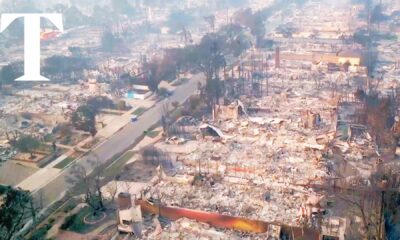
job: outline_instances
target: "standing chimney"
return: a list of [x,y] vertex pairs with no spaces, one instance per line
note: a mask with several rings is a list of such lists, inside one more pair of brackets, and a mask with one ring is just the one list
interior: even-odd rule
[[128,233],[133,233],[136,237],[140,238],[142,235],[142,215],[140,206],[135,204],[131,197],[131,193],[120,193],[118,196],[118,212],[117,216],[118,224],[118,231]]
[[129,193],[124,193],[122,192],[118,194],[118,205],[120,210],[124,210],[129,209],[132,207],[132,203],[131,196]]

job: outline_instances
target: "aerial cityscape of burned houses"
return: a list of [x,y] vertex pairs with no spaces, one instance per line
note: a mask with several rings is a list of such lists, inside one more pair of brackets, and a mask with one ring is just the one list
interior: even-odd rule
[[250,0],[152,1],[106,0],[95,3],[88,1],[6,1],[0,2],[0,10],[29,12],[29,8],[63,13],[65,32],[56,32],[49,23],[42,24],[42,72],[51,82],[14,82],[23,72],[23,32],[19,21],[0,35],[0,240],[25,239],[296,239],[342,240],[347,239],[400,239],[399,211],[400,101],[400,2],[396,0]]

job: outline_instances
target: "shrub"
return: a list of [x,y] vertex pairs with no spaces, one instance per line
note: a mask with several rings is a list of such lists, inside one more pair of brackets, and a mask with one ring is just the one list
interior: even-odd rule
[[70,202],[64,207],[63,212],[66,213],[67,213],[74,209],[77,205],[75,201],[71,201],[73,202]]
[[164,88],[160,88],[158,91],[158,95],[162,97],[168,97],[169,93],[168,89]]
[[44,141],[47,142],[51,142],[55,139],[54,138],[53,134],[46,134],[44,137]]
[[1,185],[0,186],[0,195],[4,194],[7,190],[9,188],[7,186]]
[[52,224],[50,225],[54,224],[55,220],[54,218],[50,218],[48,224]]
[[67,230],[69,227],[73,225],[76,219],[77,215],[76,214],[72,214],[74,215],[71,215],[67,217],[66,218],[64,222],[61,226],[60,228],[63,230]]
[[126,102],[122,100],[120,100],[117,104],[117,109],[121,111],[128,109],[127,108]]
[[35,233],[31,236],[30,240],[46,240],[46,236],[48,232],[52,227],[55,220],[53,219],[49,219],[49,223],[47,224],[46,224],[34,232]]

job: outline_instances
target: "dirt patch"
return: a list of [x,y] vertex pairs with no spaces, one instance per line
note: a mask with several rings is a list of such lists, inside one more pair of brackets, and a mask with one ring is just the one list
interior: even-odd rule
[[33,162],[37,162],[44,158],[48,153],[38,153],[34,152],[32,156],[30,153],[18,153],[14,158],[15,160],[26,161]]
[[87,149],[89,149],[93,147],[102,141],[103,139],[99,137],[97,137],[89,141],[82,146],[82,148]]
[[67,135],[61,138],[58,142],[61,144],[69,146],[74,146],[79,143],[91,135],[88,134],[74,133],[70,135]]
[[140,161],[136,161],[132,163],[125,166],[123,170],[119,176],[119,180],[124,181],[144,182],[148,182],[149,181],[157,174],[157,169],[156,171],[157,166],[145,162],[145,161],[141,160]]

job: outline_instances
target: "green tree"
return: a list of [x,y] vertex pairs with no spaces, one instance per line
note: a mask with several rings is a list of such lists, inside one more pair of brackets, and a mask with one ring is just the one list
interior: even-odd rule
[[224,54],[221,47],[225,44],[222,38],[215,34],[208,34],[203,37],[200,44],[194,48],[192,52],[189,60],[194,62],[197,66],[197,68],[205,74],[206,80],[210,80],[216,77],[221,69],[226,63]]
[[155,59],[150,62],[144,64],[143,67],[145,73],[146,71],[146,82],[148,86],[151,91],[156,92],[159,90],[158,87],[160,82],[164,80],[167,81],[171,81],[177,78],[178,73],[181,66],[180,60],[178,55],[173,50],[169,50],[165,52],[163,59]]
[[123,111],[127,109],[127,106],[125,101],[123,100],[119,100],[121,101],[118,101],[117,105],[117,109],[121,111]]
[[117,40],[113,33],[109,31],[105,31],[102,36],[101,43],[102,50],[107,52],[111,52],[115,49],[117,44]]
[[207,99],[209,100],[209,104],[215,104],[220,97],[221,95],[222,90],[221,89],[221,82],[219,78],[214,78],[207,81],[206,86]]
[[225,42],[224,47],[223,51],[227,54],[232,54],[237,57],[238,56],[251,47],[252,43],[251,44],[251,39],[245,34],[244,29],[242,26],[235,24],[231,24],[224,26],[218,33],[219,36],[220,34],[221,41]]
[[16,189],[8,187],[4,194],[4,199],[2,199],[2,203],[0,206],[0,240],[10,240],[16,237],[17,232],[23,227],[27,220],[31,219],[35,220],[36,216],[37,210],[34,206],[33,200],[29,192]]
[[95,119],[97,112],[97,111],[93,106],[87,105],[81,105],[72,115],[71,122],[76,129],[88,132],[93,136],[97,133],[96,126],[95,127],[96,122]]
[[116,108],[115,104],[113,100],[105,96],[95,96],[97,97],[92,97],[87,100],[86,104],[95,110],[96,113],[102,109],[114,109]]
[[75,81],[79,78],[73,77],[73,75],[78,76],[82,75],[85,69],[91,69],[92,65],[91,59],[81,56],[77,55],[71,56],[65,56],[55,55],[45,59],[43,65],[42,70],[45,75],[50,77],[54,81],[59,81],[57,82],[66,81]]
[[22,73],[22,69],[19,65],[21,64],[17,63],[12,63],[3,67],[0,72],[0,86],[7,84],[11,84],[14,83],[14,80],[23,75]]
[[85,167],[81,165],[77,164],[72,166],[71,173],[66,179],[68,183],[73,186],[77,186],[84,191],[84,200],[86,204],[90,207],[94,216],[101,212],[105,210],[104,199],[101,190],[101,177],[103,172],[100,166],[97,158],[95,159],[89,159],[89,163],[95,166],[92,174],[90,175]]
[[208,102],[210,106],[216,102],[220,96],[220,87],[219,72],[226,64],[224,53],[222,49],[224,42],[222,38],[215,34],[209,34],[204,37],[199,45],[194,50],[191,57],[194,61],[200,71],[203,72],[206,77],[206,88],[207,92]]
[[39,140],[36,138],[32,136],[26,135],[28,136],[23,136],[19,138],[15,144],[16,148],[20,151],[26,153],[30,153],[32,159],[34,156],[33,151],[38,148],[39,148],[41,144]]
[[[234,18],[235,23],[236,23],[249,28],[251,32],[256,38],[257,42],[257,47],[261,43],[265,36],[266,32],[265,26],[265,22],[268,18],[272,16],[275,11],[281,10],[287,6],[289,2],[281,0],[283,1],[275,1],[274,4],[255,12],[253,12],[251,8],[243,9],[240,10],[235,13]],[[304,0],[297,0],[293,3],[300,5],[304,4]]]
[[147,63],[144,66],[144,70],[147,74],[147,84],[150,90],[157,93],[159,84],[161,81],[160,77],[158,75],[158,70],[159,66],[158,62],[154,61]]

